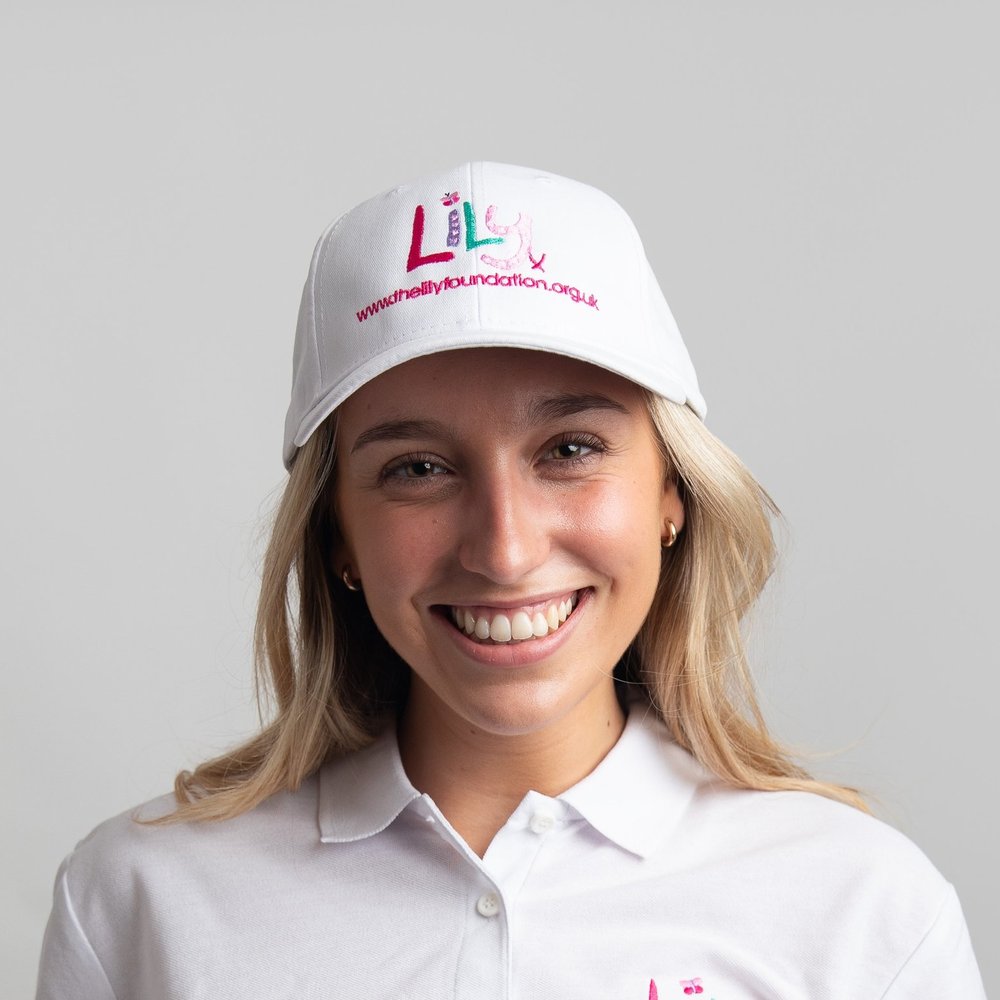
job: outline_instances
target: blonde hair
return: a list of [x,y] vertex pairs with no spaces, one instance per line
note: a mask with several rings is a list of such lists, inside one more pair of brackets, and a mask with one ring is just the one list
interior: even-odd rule
[[717,776],[733,786],[750,789],[810,791],[869,811],[857,790],[812,778],[769,733],[757,700],[740,625],[773,572],[776,552],[771,523],[779,513],[773,501],[744,465],[690,410],[648,393],[647,402],[671,474],[675,477],[685,509],[685,527],[662,566],[657,594],[626,663],[630,677],[643,685],[655,710],[668,725],[676,741]]
[[[685,508],[685,525],[675,545],[664,554],[657,592],[645,623],[617,669],[618,679],[641,689],[679,743],[722,780],[736,787],[764,790],[807,790],[865,809],[855,790],[812,779],[769,734],[756,700],[740,625],[772,572],[775,556],[771,520],[778,509],[745,467],[687,408],[647,393],[647,406],[659,437],[669,475],[676,480]],[[360,749],[372,741],[405,700],[409,670],[378,633],[361,594],[347,591],[331,562],[340,537],[333,508],[336,414],[326,420],[298,452],[277,511],[265,558],[255,635],[258,693],[273,704],[273,718],[253,740],[176,777],[177,810],[159,822],[229,818],[243,813],[278,791],[295,789],[329,757]]]

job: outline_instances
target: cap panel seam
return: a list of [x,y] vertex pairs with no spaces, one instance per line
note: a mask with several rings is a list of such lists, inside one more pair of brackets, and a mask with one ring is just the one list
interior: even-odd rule
[[[469,162],[468,167],[470,198],[473,208],[475,212],[476,198],[480,187],[485,187],[485,163]],[[483,325],[482,310],[483,300],[481,287],[477,284],[475,288],[476,316],[477,329],[482,329]],[[473,261],[473,274],[480,274],[480,255],[477,247]],[[475,173],[478,167],[480,184],[476,183]]]

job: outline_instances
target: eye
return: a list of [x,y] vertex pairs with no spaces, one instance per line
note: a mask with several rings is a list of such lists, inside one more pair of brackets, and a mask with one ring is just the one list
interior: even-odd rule
[[389,465],[383,471],[381,477],[383,481],[415,480],[431,478],[435,476],[449,474],[449,469],[429,456],[408,455]]
[[553,448],[551,453],[555,458],[562,459],[569,459],[579,457],[587,453],[591,450],[588,445],[578,442],[565,442],[557,445]]
[[586,434],[568,434],[558,439],[548,447],[544,454],[546,459],[562,464],[584,462],[595,457],[606,450],[602,441],[594,436]]

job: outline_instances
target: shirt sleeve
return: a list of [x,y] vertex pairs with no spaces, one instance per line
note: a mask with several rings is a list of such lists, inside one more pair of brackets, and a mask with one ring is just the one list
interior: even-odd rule
[[986,1000],[985,990],[974,954],[965,920],[954,888],[949,886],[943,905],[930,929],[884,993],[883,1000],[924,1000],[933,996],[962,997],[971,1000]]
[[103,968],[75,914],[68,884],[69,857],[60,866],[55,885],[53,905],[44,936],[41,955],[36,1000],[117,1000]]

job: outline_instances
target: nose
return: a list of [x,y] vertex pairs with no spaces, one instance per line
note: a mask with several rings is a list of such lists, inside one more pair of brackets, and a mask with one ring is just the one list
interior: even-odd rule
[[460,515],[462,519],[458,557],[463,568],[499,584],[510,585],[520,581],[548,559],[551,547],[551,525],[546,502],[537,486],[515,472],[498,470],[470,492]]

